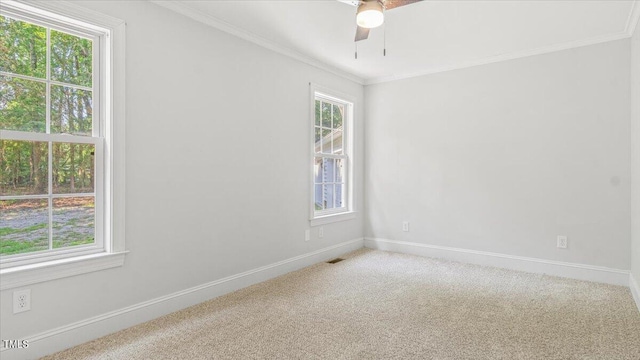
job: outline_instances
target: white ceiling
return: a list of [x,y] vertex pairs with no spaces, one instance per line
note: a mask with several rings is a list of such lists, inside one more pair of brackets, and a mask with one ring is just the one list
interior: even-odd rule
[[[358,59],[354,59],[355,7],[335,0],[237,0],[229,1],[213,0],[209,1],[153,1],[156,3],[261,45],[367,84],[448,70],[629,37],[640,15],[640,5],[632,0],[552,0],[442,1],[428,0],[388,11],[385,15],[385,25],[372,30],[369,39],[358,43]],[[383,55],[385,26],[387,55]]]

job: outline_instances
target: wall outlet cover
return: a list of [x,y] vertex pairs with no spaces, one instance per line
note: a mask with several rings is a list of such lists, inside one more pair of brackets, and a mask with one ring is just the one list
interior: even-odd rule
[[13,291],[13,313],[15,314],[27,311],[29,311],[31,307],[31,289],[24,289],[26,290]]
[[557,236],[557,247],[559,248],[566,249],[568,244],[567,236],[559,236],[561,235]]

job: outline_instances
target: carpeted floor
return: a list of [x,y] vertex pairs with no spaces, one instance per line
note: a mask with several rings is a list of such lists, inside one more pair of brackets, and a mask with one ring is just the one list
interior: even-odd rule
[[640,315],[627,288],[485,267],[387,252],[364,249],[344,256],[346,260],[333,264],[321,263],[110,335],[50,356],[46,359],[537,359],[640,359]]

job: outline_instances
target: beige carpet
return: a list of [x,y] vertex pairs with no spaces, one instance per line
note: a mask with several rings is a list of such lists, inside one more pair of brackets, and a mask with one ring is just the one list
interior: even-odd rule
[[116,333],[53,355],[46,359],[607,359],[640,359],[640,315],[627,288],[531,274],[379,251],[361,250],[345,256],[346,260],[335,264],[321,263]]

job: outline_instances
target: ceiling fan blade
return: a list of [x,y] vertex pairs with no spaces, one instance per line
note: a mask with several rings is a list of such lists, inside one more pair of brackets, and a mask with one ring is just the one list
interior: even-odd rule
[[360,4],[360,0],[336,0],[339,2],[345,3],[345,4],[353,6],[358,6]]
[[399,7],[412,4],[418,2],[422,1],[423,0],[383,0],[384,4],[385,10],[390,10]]
[[369,34],[370,30],[369,28],[365,28],[358,26],[357,27],[355,38],[355,42],[367,39]]

